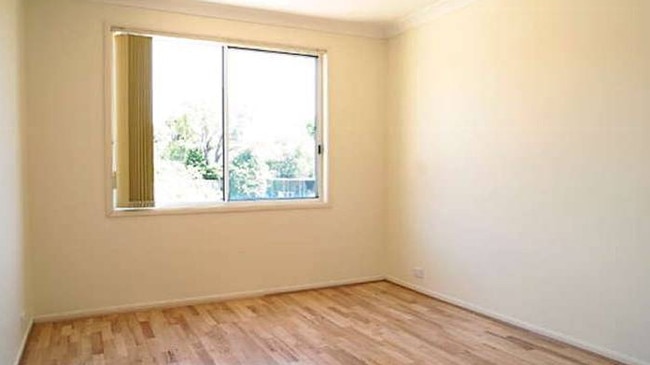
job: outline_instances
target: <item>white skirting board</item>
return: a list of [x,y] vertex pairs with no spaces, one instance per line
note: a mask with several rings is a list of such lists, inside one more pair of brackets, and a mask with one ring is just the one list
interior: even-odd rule
[[31,332],[32,328],[34,324],[34,320],[30,318],[27,328],[26,328],[19,348],[18,351],[16,359],[14,363],[15,365],[19,365],[22,357],[25,351],[29,335]]
[[316,283],[272,288],[221,294],[198,297],[141,303],[91,309],[70,311],[36,316],[33,320],[37,323],[60,321],[88,317],[144,310],[176,307],[181,306],[248,298],[299,291],[332,287],[379,281],[384,280],[384,276],[374,276],[351,279],[329,281]]
[[397,278],[388,275],[385,280],[410,289],[425,295],[457,306],[480,314],[538,334],[591,352],[608,358],[616,361],[631,365],[650,365],[650,363],[612,350],[589,344],[585,342],[560,333],[518,320],[512,317],[498,313],[447,295],[427,289],[418,285],[412,284]]

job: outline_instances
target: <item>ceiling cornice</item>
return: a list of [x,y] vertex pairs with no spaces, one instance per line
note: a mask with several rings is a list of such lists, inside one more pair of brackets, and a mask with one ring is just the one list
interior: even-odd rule
[[436,0],[431,4],[415,11],[402,18],[387,25],[384,30],[384,38],[390,38],[400,34],[407,31],[407,30],[421,26],[444,15],[460,9],[478,0]]
[[247,22],[252,23],[312,30],[324,32],[373,38],[383,38],[385,33],[385,24],[332,19],[301,15],[275,11],[249,8],[194,0],[90,0],[92,1],[117,5],[169,12]]
[[477,0],[437,0],[433,3],[393,22],[379,23],[341,20],[301,15],[275,11],[241,7],[197,0],[89,0],[96,2],[153,10],[247,22],[254,23],[311,30],[332,33],[381,39],[390,38],[448,13],[463,7]]

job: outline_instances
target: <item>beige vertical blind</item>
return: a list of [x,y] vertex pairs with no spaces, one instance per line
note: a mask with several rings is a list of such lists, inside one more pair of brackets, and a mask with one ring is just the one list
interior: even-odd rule
[[116,96],[116,172],[117,206],[126,208],[149,207],[154,206],[154,181],[152,101],[152,41],[151,37],[126,34],[115,35]]

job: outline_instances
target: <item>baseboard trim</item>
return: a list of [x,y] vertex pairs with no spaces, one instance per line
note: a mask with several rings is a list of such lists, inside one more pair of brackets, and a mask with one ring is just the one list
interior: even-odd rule
[[649,363],[631,356],[619,353],[615,351],[590,344],[567,335],[531,324],[506,315],[501,314],[444,294],[430,290],[418,285],[407,282],[392,276],[387,276],[385,280],[394,284],[402,286],[422,294],[476,313],[505,323],[567,344],[593,353],[615,361],[630,365],[650,365]]
[[61,321],[89,317],[145,310],[168,308],[181,306],[202,304],[206,303],[249,298],[308,290],[318,289],[380,281],[385,279],[383,275],[376,276],[362,277],[353,279],[337,280],[307,284],[246,291],[180,299],[131,304],[83,310],[77,310],[51,314],[39,315],[34,318],[34,322],[39,323]]
[[23,335],[23,337],[19,348],[18,351],[16,359],[14,363],[15,365],[19,365],[26,349],[28,339],[34,324],[34,319],[30,319]]

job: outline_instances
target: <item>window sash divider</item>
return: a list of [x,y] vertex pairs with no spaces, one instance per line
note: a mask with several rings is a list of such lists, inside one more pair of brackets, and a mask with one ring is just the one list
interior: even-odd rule
[[223,202],[230,202],[230,190],[229,161],[229,140],[230,140],[228,124],[229,119],[228,114],[228,53],[229,47],[225,44],[222,48],[222,126],[222,130],[224,142],[222,143],[223,149],[222,157],[223,163]]

